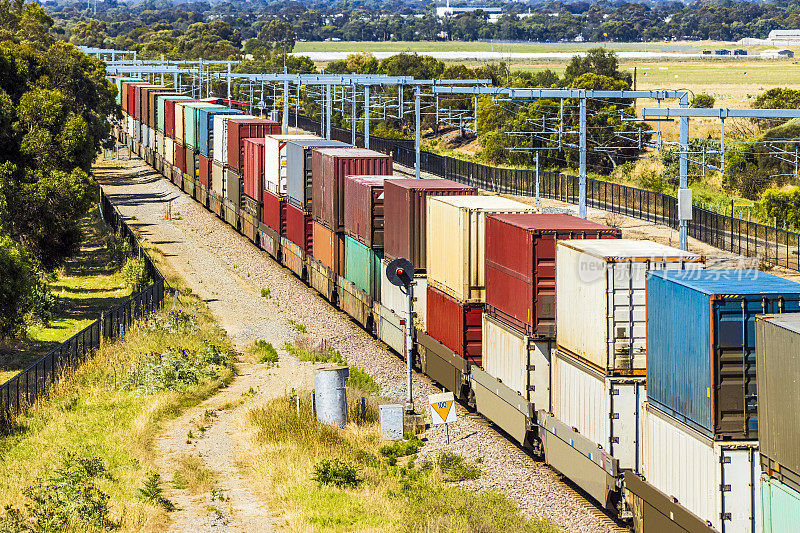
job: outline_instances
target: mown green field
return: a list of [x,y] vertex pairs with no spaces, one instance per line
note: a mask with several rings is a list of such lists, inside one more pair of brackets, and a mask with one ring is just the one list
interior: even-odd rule
[[[293,51],[298,54],[314,52],[398,52],[407,51],[416,52],[447,51],[484,51],[528,53],[541,52],[557,52],[586,50],[598,46],[598,43],[575,43],[571,42],[557,43],[505,43],[448,41],[438,42],[390,41],[383,42],[357,41],[328,41],[326,42],[297,42]],[[638,51],[654,50],[658,51],[663,47],[668,47],[671,51],[676,45],[669,43],[605,43],[601,45],[613,50]],[[701,48],[696,48],[694,44],[680,46],[687,52],[697,52]]]

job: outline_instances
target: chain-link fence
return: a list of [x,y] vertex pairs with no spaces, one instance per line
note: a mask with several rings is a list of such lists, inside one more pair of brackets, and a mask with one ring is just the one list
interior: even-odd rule
[[[800,271],[800,234],[790,231],[694,207],[692,220],[688,222],[688,234],[697,240],[739,255],[758,258],[765,263]],[[489,191],[531,197],[535,195],[536,170],[498,168],[422,151],[420,157],[421,171]],[[587,206],[677,228],[678,224],[677,199],[673,196],[601,180],[587,179]],[[541,197],[578,204],[578,177],[554,172],[539,172],[539,192]],[[370,136],[370,148],[393,156],[394,162],[413,169],[416,157],[414,141],[403,139],[390,139]],[[289,122],[307,131],[320,132],[320,122],[302,115],[292,115]],[[333,139],[352,143],[352,131],[340,128],[331,128]],[[356,143],[359,147],[364,145],[364,136],[357,132]]]
[[130,243],[132,251],[143,258],[149,283],[146,287],[123,302],[103,312],[98,319],[0,386],[0,426],[7,428],[13,423],[14,418],[36,402],[65,374],[71,372],[90,357],[103,341],[123,338],[128,327],[137,319],[161,308],[165,293],[165,280],[124,220],[105,195],[101,193],[101,211],[105,222]]

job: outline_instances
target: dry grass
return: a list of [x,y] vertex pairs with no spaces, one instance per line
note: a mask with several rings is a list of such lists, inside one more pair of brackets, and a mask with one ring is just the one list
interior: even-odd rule
[[[280,514],[287,531],[399,531],[498,532],[502,531],[535,532],[557,531],[551,523],[524,518],[509,499],[492,492],[476,493],[456,488],[445,483],[439,468],[422,471],[411,458],[398,462],[404,466],[390,466],[379,450],[383,442],[373,413],[364,426],[353,423],[340,430],[316,424],[311,411],[310,395],[301,395],[301,411],[298,417],[294,397],[279,398],[251,411],[248,419],[250,432],[243,462],[256,486],[260,487],[271,508]],[[312,480],[315,464],[324,459],[337,459],[356,466],[363,481],[357,488],[343,489],[320,485]]]
[[180,457],[172,479],[172,485],[177,489],[185,489],[191,494],[201,494],[209,492],[214,488],[217,482],[217,477],[214,472],[204,467],[203,461],[199,457],[186,454]]
[[27,415],[20,417],[11,433],[0,437],[0,452],[4,458],[0,465],[0,504],[23,508],[26,500],[21,491],[38,478],[46,477],[58,465],[64,453],[73,452],[81,456],[96,456],[102,459],[112,475],[112,480],[101,482],[102,488],[111,495],[111,515],[121,531],[162,531],[169,520],[167,513],[160,507],[140,501],[136,493],[153,467],[153,444],[165,421],[174,418],[186,408],[196,404],[213,394],[223,384],[232,379],[233,369],[226,370],[216,379],[195,385],[181,392],[165,391],[153,394],[137,394],[120,389],[120,383],[139,353],[160,352],[169,346],[197,349],[209,342],[228,348],[232,348],[224,334],[213,321],[202,303],[196,298],[185,296],[179,299],[178,307],[199,316],[200,329],[192,333],[170,335],[131,328],[124,341],[105,345],[93,358],[52,388],[50,398],[37,404]]

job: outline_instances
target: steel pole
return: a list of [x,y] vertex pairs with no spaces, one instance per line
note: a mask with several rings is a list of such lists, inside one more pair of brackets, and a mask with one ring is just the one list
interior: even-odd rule
[[355,84],[351,83],[352,89],[352,94],[351,125],[351,143],[354,147],[356,144],[357,105],[357,92]]
[[720,159],[721,159],[720,164],[721,175],[724,180],[725,172],[725,119],[721,117],[721,133],[720,152],[721,150]]
[[[230,101],[231,99],[231,64],[229,61],[227,64],[227,99]],[[229,108],[230,106],[230,102],[229,103]]]
[[413,287],[414,281],[412,279],[407,288],[408,293],[407,306],[408,315],[406,322],[406,342],[405,353],[406,357],[407,383],[406,411],[411,412],[414,410],[412,385],[413,385],[413,360],[413,339],[412,335],[413,327]]
[[[680,117],[679,146],[679,189],[686,189],[688,186],[688,133],[689,117]],[[687,220],[679,220],[679,246],[681,250],[688,250],[687,235]]]
[[415,92],[415,172],[417,180],[421,178],[421,102],[420,88],[418,86]]
[[365,84],[364,89],[365,90],[364,97],[364,107],[365,105],[364,114],[365,114],[364,121],[364,148],[369,148],[369,134],[370,112],[370,86]]
[[289,124],[289,81],[284,79],[283,98],[283,109],[282,126],[282,130],[284,134],[288,132]]
[[535,156],[535,166],[536,164],[535,173],[536,180],[535,183],[535,205],[537,209],[541,209],[540,188],[539,160],[539,153],[537,152]]
[[587,99],[584,91],[580,97],[579,118],[579,217],[585,219],[587,215],[586,212],[587,162],[587,111],[586,109]]
[[326,114],[325,135],[326,139],[331,140],[331,127],[332,105],[332,101],[331,86],[329,83],[326,87]]

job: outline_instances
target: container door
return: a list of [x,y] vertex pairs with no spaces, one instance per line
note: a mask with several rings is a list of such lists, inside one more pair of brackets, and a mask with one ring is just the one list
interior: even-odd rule
[[610,411],[609,450],[612,456],[619,461],[620,468],[633,470],[638,473],[641,469],[641,420],[643,403],[646,399],[645,384],[643,380],[625,380],[611,379],[608,390],[610,396],[609,401]]
[[304,189],[304,200],[305,204],[304,208],[309,211],[311,210],[312,198],[312,185],[313,181],[312,166],[312,159],[313,149],[304,149],[304,165],[303,169]]
[[720,457],[720,494],[721,498],[720,521],[722,533],[758,533],[762,531],[761,514],[761,497],[758,484],[760,472],[756,449],[747,447],[739,448],[722,447]]

